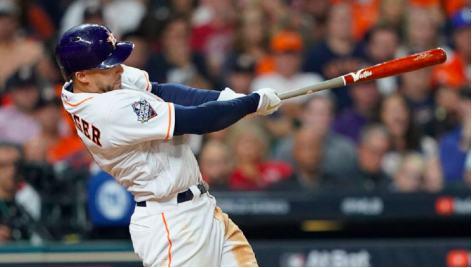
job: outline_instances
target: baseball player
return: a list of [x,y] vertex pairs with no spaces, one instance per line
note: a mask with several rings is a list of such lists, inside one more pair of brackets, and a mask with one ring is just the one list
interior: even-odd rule
[[129,42],[118,42],[108,28],[95,24],[85,24],[70,28],[60,39],[56,47],[56,58],[66,81],[62,91],[63,105],[75,123],[78,134],[100,167],[109,173],[135,196],[136,207],[129,227],[134,249],[145,266],[258,266],[253,251],[240,229],[216,205],[215,199],[209,194],[207,185],[203,182],[196,159],[187,144],[184,134],[202,134],[224,129],[249,114],[267,115],[276,111],[282,102],[273,89],[262,89],[246,96],[234,92],[228,88],[221,92],[195,89],[176,84],[161,84],[150,82],[145,71],[122,65],[135,46]]

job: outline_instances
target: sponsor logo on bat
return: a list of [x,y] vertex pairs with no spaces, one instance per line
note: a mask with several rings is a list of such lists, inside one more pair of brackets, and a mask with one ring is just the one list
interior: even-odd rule
[[421,53],[416,57],[412,60],[416,61],[419,60],[424,59],[430,56],[429,52],[424,52],[422,53]]
[[353,78],[354,82],[356,82],[361,79],[364,79],[372,75],[372,72],[368,71],[364,71],[364,69],[362,69],[354,73],[350,73],[350,74]]

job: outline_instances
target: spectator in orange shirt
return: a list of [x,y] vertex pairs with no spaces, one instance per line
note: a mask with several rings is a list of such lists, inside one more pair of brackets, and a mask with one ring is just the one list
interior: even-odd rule
[[433,83],[437,85],[438,84],[444,85],[458,89],[463,86],[470,84],[471,62],[471,12],[467,9],[463,9],[453,17],[451,22],[453,29],[452,37],[455,48],[452,58],[449,54],[449,58],[445,63],[434,68],[433,75],[434,80]]
[[78,136],[74,135],[67,137],[60,136],[60,123],[62,119],[62,101],[56,97],[48,100],[41,100],[36,107],[36,116],[41,126],[41,130],[39,134],[32,138],[29,142],[25,144],[25,153],[28,160],[41,162],[42,161],[46,161],[53,164],[61,160],[66,160],[79,154],[83,154],[83,163],[84,165],[88,164],[91,160],[82,142]]

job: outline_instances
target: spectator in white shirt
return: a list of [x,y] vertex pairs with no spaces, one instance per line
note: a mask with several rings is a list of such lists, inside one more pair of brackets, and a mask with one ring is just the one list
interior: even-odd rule
[[[262,88],[268,87],[273,88],[279,93],[283,93],[292,90],[309,86],[322,81],[322,77],[318,74],[314,73],[305,73],[301,72],[301,66],[304,47],[301,35],[296,32],[285,31],[281,31],[272,38],[270,46],[275,62],[275,72],[257,77],[253,82],[251,86],[252,91]],[[290,117],[296,117],[301,109],[301,104],[311,97],[309,96],[305,97],[299,97],[284,101],[280,112]],[[324,95],[329,94],[327,91],[314,94],[320,94]]]

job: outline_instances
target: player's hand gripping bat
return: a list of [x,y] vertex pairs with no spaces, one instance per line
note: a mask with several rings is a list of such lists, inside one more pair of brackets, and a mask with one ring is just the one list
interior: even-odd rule
[[438,48],[412,55],[378,64],[370,67],[359,70],[356,72],[337,77],[311,86],[282,93],[278,95],[282,100],[306,94],[309,94],[323,90],[335,88],[382,78],[396,75],[440,64],[446,61],[447,57],[445,51],[441,48]]

